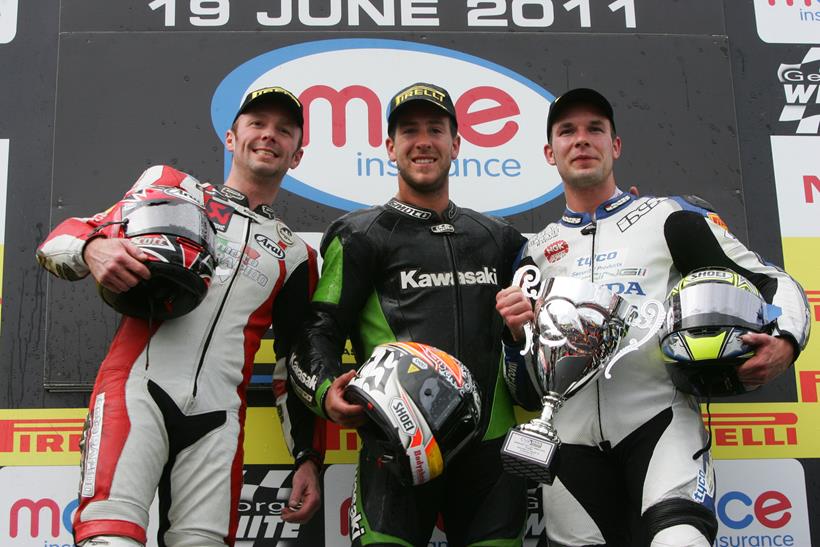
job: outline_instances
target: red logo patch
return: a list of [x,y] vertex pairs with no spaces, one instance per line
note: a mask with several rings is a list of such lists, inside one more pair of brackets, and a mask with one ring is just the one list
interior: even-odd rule
[[544,251],[544,254],[549,263],[553,263],[563,258],[568,253],[569,249],[568,243],[564,240],[559,240],[548,244]]

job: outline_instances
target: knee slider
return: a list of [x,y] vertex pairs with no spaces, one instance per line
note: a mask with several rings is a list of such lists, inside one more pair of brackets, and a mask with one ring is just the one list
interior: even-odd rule
[[642,519],[649,532],[649,538],[653,537],[662,530],[672,526],[686,524],[695,528],[705,536],[710,543],[714,542],[717,534],[718,524],[714,513],[700,504],[691,500],[681,498],[665,500],[654,505],[644,512]]

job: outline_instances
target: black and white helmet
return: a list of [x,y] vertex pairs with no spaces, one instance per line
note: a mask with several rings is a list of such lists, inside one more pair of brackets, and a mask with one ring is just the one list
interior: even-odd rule
[[363,405],[370,421],[358,430],[369,450],[405,484],[412,485],[424,484],[440,475],[448,463],[477,433],[480,420],[481,408],[477,387],[468,369],[456,359],[445,352],[424,344],[395,342],[377,346],[370,357],[360,368],[356,376],[347,386],[345,396],[348,400]]

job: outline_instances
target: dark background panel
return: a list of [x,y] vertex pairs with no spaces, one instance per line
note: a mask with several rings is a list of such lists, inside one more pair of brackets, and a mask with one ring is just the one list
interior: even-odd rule
[[[248,59],[286,45],[327,38],[326,32],[281,35],[214,32],[196,35],[157,32],[125,33],[71,33],[61,35],[56,121],[51,225],[69,216],[85,216],[104,209],[117,200],[147,166],[165,162],[204,180],[220,182],[223,172],[222,145],[210,124],[210,104],[215,89],[226,75]],[[741,195],[727,41],[719,37],[601,36],[597,44],[611,54],[606,58],[584,46],[588,36],[570,33],[541,40],[534,34],[507,35],[504,50],[499,50],[488,33],[438,33],[428,37],[404,32],[380,36],[441,46],[485,58],[524,75],[556,95],[571,87],[589,86],[601,89],[614,102],[618,130],[624,141],[624,153],[615,170],[623,186],[637,185],[643,194],[697,193],[712,202],[742,239],[746,232]],[[47,330],[60,335],[47,338],[47,382],[89,386],[111,336],[82,340],[87,332],[113,333],[115,318],[97,299],[91,283],[50,282]],[[277,210],[295,230],[320,232],[341,213],[283,191],[276,203]],[[564,201],[557,199],[541,207],[509,218],[522,232],[536,232],[561,213]],[[308,144],[306,161],[319,161],[311,157]],[[338,32],[334,36],[357,36]]]
[[36,263],[33,252],[49,230],[51,179],[58,45],[59,2],[55,0],[41,0],[34,2],[19,1],[17,32],[12,42],[0,46],[0,138],[10,139],[3,282],[2,323],[0,351],[0,405],[4,408],[64,406],[83,406],[83,397],[53,398],[43,390],[46,304],[47,299],[45,273]]

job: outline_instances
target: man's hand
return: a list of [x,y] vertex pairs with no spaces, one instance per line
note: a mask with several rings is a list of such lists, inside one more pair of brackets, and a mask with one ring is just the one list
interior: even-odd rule
[[115,238],[104,238],[98,237],[88,242],[83,251],[83,257],[90,270],[91,276],[104,287],[115,293],[125,292],[134,286],[141,280],[150,278],[150,272],[143,262],[149,258],[145,253],[129,241],[125,239]]
[[362,406],[357,404],[352,404],[344,398],[344,389],[355,376],[357,371],[351,370],[335,379],[326,393],[324,403],[326,415],[334,422],[344,427],[351,428],[356,428],[366,423],[367,419]]
[[740,337],[743,342],[754,348],[755,354],[737,369],[738,378],[746,385],[757,387],[771,381],[787,369],[794,360],[794,348],[788,340],[764,334],[750,333]]
[[319,480],[319,471],[315,463],[311,460],[306,460],[295,471],[292,482],[292,489],[288,504],[282,511],[281,518],[286,522],[302,524],[310,520],[321,504],[321,492]]
[[520,287],[512,286],[499,291],[496,295],[496,309],[504,320],[515,340],[520,340],[524,338],[524,334],[523,325],[534,320],[534,314],[532,304],[524,294]]

